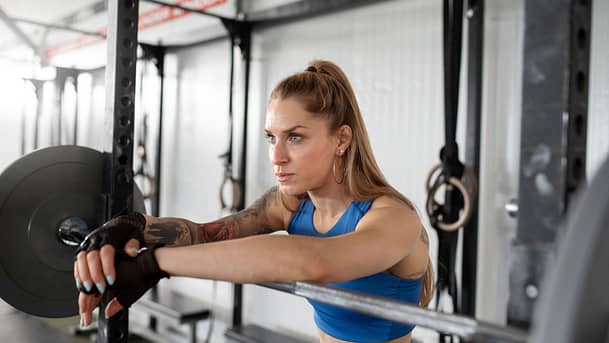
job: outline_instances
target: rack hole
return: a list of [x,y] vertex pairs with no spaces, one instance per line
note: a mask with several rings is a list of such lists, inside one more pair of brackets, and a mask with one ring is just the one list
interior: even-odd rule
[[122,96],[120,101],[123,106],[126,107],[131,105],[131,101],[130,97],[126,96]]
[[118,158],[118,162],[122,165],[125,165],[126,164],[128,159],[126,155],[120,155]]
[[133,83],[129,78],[124,78],[121,80],[121,84],[124,88],[128,88],[127,89],[131,87]]
[[129,58],[123,58],[122,61],[123,66],[127,68],[129,68],[133,66],[133,59]]
[[581,70],[576,73],[575,81],[576,83],[576,88],[578,92],[582,93],[585,92],[586,88],[586,75]]
[[587,42],[587,36],[588,38],[587,31],[583,28],[579,28],[577,34],[577,42],[578,48],[583,50],[586,48]]
[[135,22],[131,19],[125,19],[123,22],[124,27],[128,29],[133,29],[135,26]]
[[119,139],[119,144],[124,147],[125,146],[127,146],[130,142],[130,141],[129,137],[125,136],[120,136]]
[[130,125],[131,121],[130,120],[127,116],[121,116],[119,119],[119,123],[122,127],[126,127]]
[[127,38],[123,40],[123,46],[128,49],[130,49],[134,47],[134,43],[131,39]]
[[576,114],[575,121],[575,131],[576,135],[581,137],[582,136],[584,135],[585,128],[585,124],[583,115],[581,114]]

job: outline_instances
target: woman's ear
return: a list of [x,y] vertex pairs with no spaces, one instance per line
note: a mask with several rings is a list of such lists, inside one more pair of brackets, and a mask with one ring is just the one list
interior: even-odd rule
[[353,137],[353,132],[350,126],[348,125],[341,125],[337,130],[337,135],[338,143],[337,152],[339,155],[343,155],[346,150],[350,147]]

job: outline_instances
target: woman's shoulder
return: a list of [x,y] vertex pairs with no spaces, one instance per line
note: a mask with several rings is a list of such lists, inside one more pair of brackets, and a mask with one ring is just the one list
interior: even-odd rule
[[382,209],[386,208],[389,209],[400,210],[408,212],[416,212],[412,205],[405,203],[401,200],[391,196],[387,195],[382,195],[372,200],[372,204],[370,208],[371,210],[378,209]]
[[409,204],[400,199],[387,195],[383,195],[373,200],[373,202],[369,210],[362,218],[358,226],[361,226],[360,230],[364,227],[377,227],[381,224],[382,227],[403,228],[416,228],[420,227],[421,220],[416,210]]

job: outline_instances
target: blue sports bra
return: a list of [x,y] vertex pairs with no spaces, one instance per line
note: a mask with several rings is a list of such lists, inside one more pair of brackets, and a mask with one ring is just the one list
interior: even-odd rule
[[[378,342],[391,340],[408,334],[414,326],[394,322],[311,300],[310,302],[314,309],[314,320],[318,327],[327,334],[341,340],[355,342]],[[421,294],[423,278],[415,279],[403,279],[385,272],[380,272],[375,274],[356,279],[343,282],[328,284],[331,286],[364,293],[390,298],[415,304],[419,303]],[[353,232],[358,222],[369,209],[372,204],[373,200],[363,201],[352,201],[348,208],[333,227],[327,233],[320,233],[314,228],[313,221],[314,204],[306,197],[300,204],[296,212],[292,215],[288,228],[289,234],[319,237],[331,237]]]

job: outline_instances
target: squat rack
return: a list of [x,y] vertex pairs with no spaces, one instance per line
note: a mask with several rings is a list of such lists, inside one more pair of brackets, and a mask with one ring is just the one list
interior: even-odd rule
[[[528,102],[523,103],[523,133],[521,162],[528,162],[531,156],[527,154],[531,145],[538,147],[545,142],[551,148],[552,163],[546,166],[551,183],[561,190],[555,198],[561,210],[560,219],[564,214],[565,200],[583,180],[585,161],[585,125],[586,121],[589,59],[590,3],[584,0],[527,0],[526,7],[524,77],[523,94],[536,91],[539,96],[526,98]],[[135,79],[135,55],[137,44],[137,0],[125,0],[120,3],[110,0],[108,9],[110,21],[108,29],[109,58],[107,67],[108,107],[114,119],[110,189],[112,199],[111,212],[114,216],[128,205],[132,183],[133,104]],[[247,36],[247,51],[242,51],[247,66],[249,62],[249,40],[252,26],[263,27],[324,13],[365,5],[373,2],[371,0],[326,2],[300,1],[271,10],[251,14],[248,18],[248,30],[242,34]],[[470,36],[475,39],[470,45],[469,89],[473,100],[469,111],[474,120],[468,135],[474,138],[468,154],[473,161],[479,159],[480,95],[481,67],[473,67],[472,62],[481,66],[482,36],[482,0],[470,1],[470,5],[477,4],[478,12],[470,6],[479,23],[470,27]],[[530,191],[531,176],[522,174],[520,184],[519,234],[527,227],[544,227],[525,211],[540,211],[536,201],[528,201],[539,194]],[[99,335],[101,342],[121,342],[127,339],[127,313],[117,318],[100,318]],[[540,280],[543,272],[528,273],[537,256],[525,247],[524,263],[514,265],[511,269],[512,280],[511,293],[517,294],[522,285],[517,280],[520,273],[530,275],[525,280]],[[545,135],[533,135],[546,125],[549,111],[560,117],[550,121],[565,129],[549,140]],[[542,86],[534,78],[535,66],[545,66],[548,75],[557,76],[556,70],[562,70],[558,80],[549,78]],[[237,284],[233,322],[234,326],[241,325],[241,286]],[[528,325],[531,318],[511,314],[511,323]],[[244,191],[245,159],[245,148],[241,155],[240,182]],[[211,14],[153,0],[144,0],[206,15]],[[475,294],[473,287],[467,300],[469,311],[473,315]],[[469,280],[463,284],[475,284],[475,269],[467,273]],[[561,168],[555,163],[567,159],[567,169],[557,172]],[[516,313],[511,310],[518,301],[516,296],[510,299],[510,314]],[[555,18],[554,25],[541,24],[549,17]],[[553,48],[550,54],[541,54],[542,48]],[[557,32],[553,40],[545,40],[546,35]],[[477,238],[473,235],[469,245],[475,247]],[[246,66],[246,98],[248,91],[248,70]],[[466,258],[471,262],[476,260],[475,255]],[[533,303],[535,299],[528,299],[526,307]],[[553,239],[547,242],[554,250]],[[529,138],[538,139],[543,142],[532,142]],[[514,246],[522,242],[520,235]],[[224,20],[235,21],[229,18],[218,18]],[[552,7],[551,14],[545,11]],[[247,98],[244,106],[247,111]]]

